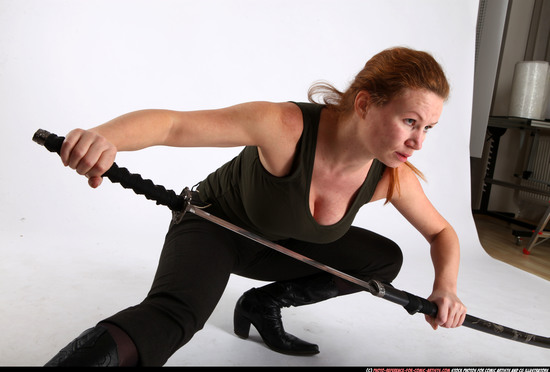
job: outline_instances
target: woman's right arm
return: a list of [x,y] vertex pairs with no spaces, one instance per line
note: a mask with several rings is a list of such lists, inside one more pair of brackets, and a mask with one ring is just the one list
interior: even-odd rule
[[250,102],[222,109],[197,111],[143,110],[125,114],[97,127],[88,130],[76,129],[67,134],[60,153],[63,163],[89,179],[89,185],[95,188],[101,184],[101,175],[107,171],[113,163],[118,151],[133,151],[157,145],[184,147],[221,147],[255,145],[259,147],[261,152],[265,153],[274,158],[292,156],[292,149],[302,129],[287,117],[295,117],[297,107],[292,103]]

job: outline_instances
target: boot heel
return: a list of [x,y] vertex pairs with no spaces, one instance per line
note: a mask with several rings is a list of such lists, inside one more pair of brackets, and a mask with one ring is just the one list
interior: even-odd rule
[[244,339],[248,338],[251,324],[250,320],[249,320],[235,309],[234,316],[234,333],[238,336]]

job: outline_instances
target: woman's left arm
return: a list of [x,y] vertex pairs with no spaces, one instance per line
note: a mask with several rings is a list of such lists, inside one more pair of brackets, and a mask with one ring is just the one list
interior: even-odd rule
[[463,322],[466,315],[466,308],[457,296],[457,281],[460,258],[460,249],[458,237],[451,225],[442,217],[427,198],[414,172],[408,166],[404,165],[399,167],[400,192],[395,194],[391,201],[396,208],[426,239],[430,245],[430,251],[435,273],[433,288],[432,294],[427,299],[434,302],[438,305],[438,314],[436,318],[425,316],[427,320],[435,330],[440,326],[448,328],[459,327]]

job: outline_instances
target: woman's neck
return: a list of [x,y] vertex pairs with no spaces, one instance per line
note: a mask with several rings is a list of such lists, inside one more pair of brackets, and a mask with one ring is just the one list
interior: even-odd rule
[[341,115],[329,109],[322,110],[319,128],[317,147],[317,156],[321,156],[321,160],[326,166],[336,170],[358,171],[369,165],[374,158],[365,149],[359,139],[358,132],[359,120],[353,113],[350,115]]

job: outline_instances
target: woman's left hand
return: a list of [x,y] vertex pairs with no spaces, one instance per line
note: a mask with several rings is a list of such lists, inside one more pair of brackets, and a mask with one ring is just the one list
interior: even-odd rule
[[438,308],[438,312],[437,317],[425,316],[426,320],[432,327],[435,331],[440,326],[447,328],[452,328],[459,327],[464,321],[466,315],[467,309],[454,292],[451,292],[435,290],[428,298],[428,300],[437,304]]

